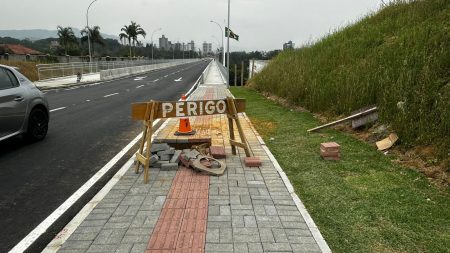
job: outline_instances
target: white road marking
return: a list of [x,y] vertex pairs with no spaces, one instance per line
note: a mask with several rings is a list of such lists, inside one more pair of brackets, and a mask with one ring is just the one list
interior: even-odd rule
[[[43,234],[44,234],[51,225],[58,219],[76,202],[99,180],[131,149],[142,137],[142,132],[133,140],[102,168],[72,195],[51,214],[23,239],[11,250],[10,249],[9,253],[15,253],[24,252],[32,244]],[[155,126],[160,120],[158,119],[154,123]]]
[[86,102],[90,102],[92,100],[86,100]]
[[141,86],[137,86],[136,89],[138,89],[144,86],[145,85],[139,85]]
[[113,96],[120,94],[118,93],[112,93],[114,94],[105,95],[104,98],[110,97]]
[[156,82],[160,80],[159,79],[156,79],[152,82]]
[[178,78],[180,79],[173,80],[176,82],[180,82],[182,79],[182,77]]
[[[104,175],[139,141],[143,134],[141,133],[90,179],[71,196],[33,230],[14,247],[9,253],[20,253],[25,251],[31,245],[58,219],[76,202]],[[55,238],[47,247],[43,252],[56,252],[59,248],[75,230],[88,214],[91,212],[98,202],[95,201],[99,195],[108,193],[110,189],[109,190],[101,193],[100,192],[84,207],[89,206],[87,209],[83,208],[75,217]],[[120,173],[122,173],[122,169],[127,168],[124,165],[114,177],[118,176],[117,181],[107,185],[103,188],[112,188],[116,182],[121,178]],[[156,136],[159,129],[163,129],[168,121],[167,121],[155,132],[154,136]],[[190,94],[196,86],[194,84],[187,94]],[[157,119],[152,126],[157,125],[160,119]],[[111,82],[114,80],[104,81],[103,83]],[[55,239],[58,246],[54,247]],[[86,213],[80,213],[84,211]],[[76,224],[72,224],[73,221]],[[199,77],[198,82],[201,77]]]
[[137,77],[133,80],[136,81],[140,81],[148,77],[146,76],[142,76],[144,77]]
[[58,108],[50,110],[50,112],[53,112],[65,109],[67,107],[61,107],[59,108]]
[[168,75],[165,75],[164,78],[168,77]]

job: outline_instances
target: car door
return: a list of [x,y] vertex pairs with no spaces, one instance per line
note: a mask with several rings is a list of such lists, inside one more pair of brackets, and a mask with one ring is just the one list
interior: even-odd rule
[[0,138],[2,138],[18,132],[20,131],[24,123],[27,110],[26,89],[20,86],[20,84],[18,80],[11,70],[4,68],[0,67]]

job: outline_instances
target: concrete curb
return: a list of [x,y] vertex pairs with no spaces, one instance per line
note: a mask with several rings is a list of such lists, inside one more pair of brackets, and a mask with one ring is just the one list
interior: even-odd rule
[[278,162],[256,130],[248,117],[245,112],[243,114],[245,119],[249,124],[249,125],[256,136],[260,144],[270,159],[283,181],[285,185],[307,225],[314,238],[322,252],[326,253],[330,253],[332,252],[329,246],[323,237],[315,223],[302,202],[296,193],[294,188],[291,183],[289,179],[281,167]]

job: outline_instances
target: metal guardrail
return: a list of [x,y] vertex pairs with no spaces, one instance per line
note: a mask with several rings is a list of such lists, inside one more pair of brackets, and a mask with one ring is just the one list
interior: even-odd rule
[[157,64],[162,63],[166,63],[179,60],[179,59],[167,59],[163,60],[148,60],[126,61],[109,61],[91,62],[93,63],[85,62],[62,63],[52,64],[40,64],[36,65],[38,73],[39,80],[43,80],[52,79],[77,75],[79,73],[83,74],[81,75],[92,73],[97,73],[102,70],[106,70],[122,68],[139,66]]

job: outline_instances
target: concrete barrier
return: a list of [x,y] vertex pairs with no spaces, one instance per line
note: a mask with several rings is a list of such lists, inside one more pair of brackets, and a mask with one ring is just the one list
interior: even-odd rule
[[105,80],[109,80],[128,76],[135,75],[151,71],[153,70],[166,68],[176,66],[183,64],[195,62],[200,61],[200,59],[189,59],[187,60],[183,60],[172,62],[156,64],[140,66],[121,68],[117,69],[105,70],[100,71],[100,80],[104,81]]

